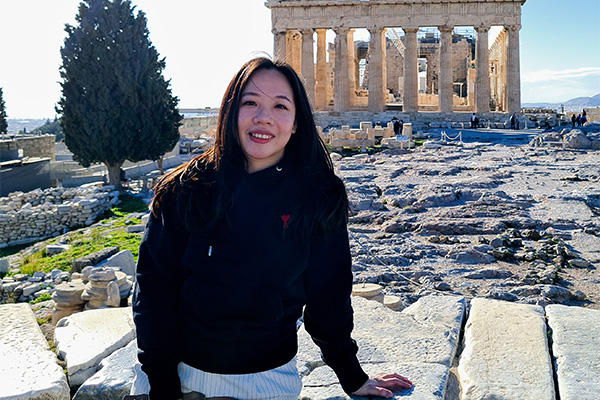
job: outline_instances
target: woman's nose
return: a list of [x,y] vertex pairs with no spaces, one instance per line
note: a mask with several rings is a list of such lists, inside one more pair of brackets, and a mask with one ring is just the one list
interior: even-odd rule
[[264,107],[257,107],[256,112],[254,118],[254,122],[257,123],[271,123],[273,119],[271,114],[269,110]]

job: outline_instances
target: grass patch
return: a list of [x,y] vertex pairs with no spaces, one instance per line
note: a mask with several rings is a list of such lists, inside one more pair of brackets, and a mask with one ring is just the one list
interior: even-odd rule
[[52,318],[50,314],[50,316],[46,318],[37,318],[36,316],[36,321],[39,327],[40,326],[47,324],[51,321]]
[[36,304],[45,301],[51,300],[52,298],[50,294],[48,293],[44,293],[37,297],[36,299],[29,302],[31,304]]
[[141,198],[131,195],[127,193],[120,193],[119,198],[120,202],[114,207],[110,209],[105,212],[99,217],[99,221],[116,217],[124,217],[132,213],[137,213],[144,212],[148,211],[148,206]]
[[[129,233],[121,229],[110,227],[96,227],[92,229],[90,234],[84,235],[82,230],[68,236],[67,241],[71,248],[61,253],[50,256],[46,254],[45,248],[30,255],[23,258],[20,268],[20,273],[31,275],[37,271],[49,272],[53,269],[58,269],[62,271],[70,271],[72,265],[72,261],[78,258],[108,247],[117,246],[122,250],[129,250],[133,254],[134,260],[137,260],[138,253],[138,249],[141,239],[141,235],[136,233]],[[124,221],[120,221],[121,225],[125,225]],[[119,218],[124,220],[124,217]]]
[[[140,219],[131,217],[130,213],[139,213],[148,211],[148,205],[141,199],[123,192],[119,197],[120,203],[103,214],[98,218],[99,224],[91,228],[83,228],[62,237],[71,248],[61,253],[53,255],[47,255],[45,247],[24,257],[19,268],[20,273],[31,275],[37,271],[49,272],[54,269],[58,269],[62,271],[70,271],[73,260],[111,246],[117,246],[121,250],[130,250],[136,262],[141,237],[140,233],[129,233],[123,228],[129,225],[140,223]],[[12,254],[30,246],[26,245],[8,248]],[[44,242],[49,244],[57,242],[57,237]]]

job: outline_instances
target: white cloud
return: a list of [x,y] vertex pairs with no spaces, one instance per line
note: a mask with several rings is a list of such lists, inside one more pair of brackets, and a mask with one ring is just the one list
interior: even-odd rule
[[548,70],[532,71],[534,72],[523,73],[521,79],[523,83],[532,83],[548,81],[565,81],[575,79],[588,78],[596,76],[600,77],[600,67],[580,67],[582,68],[560,70],[558,71]]

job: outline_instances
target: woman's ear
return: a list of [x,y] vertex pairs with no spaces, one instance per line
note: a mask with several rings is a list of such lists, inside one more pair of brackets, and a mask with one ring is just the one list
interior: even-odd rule
[[294,134],[295,134],[297,129],[297,123],[295,120],[291,133]]

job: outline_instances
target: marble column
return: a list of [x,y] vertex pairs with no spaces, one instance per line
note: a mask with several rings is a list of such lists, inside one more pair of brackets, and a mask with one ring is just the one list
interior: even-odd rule
[[453,27],[444,26],[439,28],[440,34],[440,49],[439,94],[439,106],[440,112],[453,112],[453,76],[452,53],[452,35]]
[[274,49],[273,53],[274,59],[286,61],[286,42],[287,34],[286,30],[280,31],[273,30],[272,32],[274,36]]
[[335,61],[334,84],[334,111],[339,112],[344,112],[349,110],[349,97],[348,70],[348,28],[338,28],[334,30],[336,34],[335,43]]
[[301,34],[296,30],[288,30],[286,37],[286,61],[297,73],[301,74],[301,63],[302,51]]
[[301,68],[302,75],[304,79],[304,83],[307,94],[310,101],[314,108],[315,90],[315,77],[314,54],[314,44],[313,35],[314,31],[311,29],[301,30],[302,36],[302,45]]
[[480,113],[490,112],[490,108],[489,104],[491,95],[490,82],[489,59],[488,34],[490,27],[482,25],[475,27],[477,33],[476,42],[476,71],[475,94],[475,99],[476,111]]
[[356,55],[353,37],[354,37],[354,29],[349,29],[347,33],[348,54],[347,58],[348,72],[348,90],[349,100],[348,105],[350,110],[354,107],[357,102],[356,98],[357,98],[356,90],[357,86],[357,64]]
[[379,28],[374,29],[369,29],[370,37],[369,49],[368,70],[369,81],[368,82],[368,110],[372,112],[380,112],[384,111],[386,102],[385,91],[386,86],[385,59],[385,29]]
[[324,110],[327,106],[327,67],[326,56],[327,52],[326,33],[326,29],[316,29],[317,37],[317,51],[316,72],[315,95],[315,110]]
[[507,65],[506,70],[507,72],[506,83],[507,111],[510,113],[519,113],[521,108],[520,72],[519,38],[520,25],[512,25],[504,28],[506,28],[508,32]]
[[403,28],[406,38],[404,64],[404,79],[403,102],[403,111],[408,112],[413,112],[418,110],[418,79],[417,36],[418,28]]

